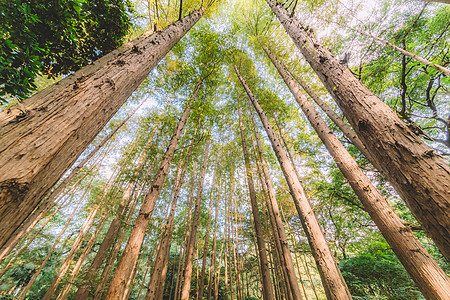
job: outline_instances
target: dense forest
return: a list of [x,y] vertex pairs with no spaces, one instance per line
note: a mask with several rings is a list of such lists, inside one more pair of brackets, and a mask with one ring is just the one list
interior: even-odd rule
[[351,0],[0,0],[0,299],[235,299],[239,300],[358,299],[450,299],[450,1],[390,0],[369,1]]

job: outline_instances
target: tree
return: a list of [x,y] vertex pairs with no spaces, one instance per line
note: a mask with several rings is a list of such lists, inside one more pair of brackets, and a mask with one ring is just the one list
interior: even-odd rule
[[0,153],[2,153],[0,165],[0,186],[2,190],[0,195],[0,248],[21,223],[35,208],[46,191],[52,187],[64,172],[69,167],[148,74],[192,26],[200,19],[204,12],[203,8],[195,11],[161,31],[153,34],[147,34],[106,55],[99,60],[24,101],[22,106],[16,106],[0,113],[1,124],[0,137]]
[[450,182],[450,168],[443,159],[439,156],[421,140],[412,131],[394,112],[366,87],[319,42],[314,35],[280,4],[274,0],[266,1],[296,45],[340,107],[353,128],[375,161],[375,165],[380,166],[384,176],[391,182],[416,217],[447,259],[450,259],[450,217],[448,208],[450,203],[448,197],[448,182]]

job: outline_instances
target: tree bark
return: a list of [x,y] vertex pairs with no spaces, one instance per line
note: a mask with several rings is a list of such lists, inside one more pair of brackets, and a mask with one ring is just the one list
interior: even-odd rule
[[[219,154],[218,154],[216,159],[214,175],[213,174],[213,179],[211,185],[210,204],[208,212],[208,216],[206,232],[204,242],[203,255],[202,264],[201,277],[200,275],[199,287],[197,293],[197,300],[201,300],[203,299],[204,289],[204,282],[206,274],[206,263],[208,248],[209,237],[210,229],[211,217],[213,201],[215,184],[216,184],[216,178],[218,169],[218,166]],[[220,195],[220,190],[219,193]]]
[[262,183],[263,189],[265,189],[268,201],[267,205],[269,209],[269,214],[273,215],[273,219],[276,239],[278,238],[280,245],[283,264],[286,271],[287,279],[291,287],[292,295],[294,299],[301,299],[301,293],[299,288],[294,266],[286,235],[279,210],[278,204],[276,199],[275,192],[269,173],[267,163],[264,156],[256,123],[251,105],[249,101],[250,114],[252,121],[254,134],[256,142],[256,147],[258,154],[259,164],[262,170],[264,177],[264,183]]
[[396,214],[384,198],[372,184],[359,167],[356,162],[332,132],[310,102],[306,98],[281,64],[276,59],[266,46],[264,49],[288,87],[304,113],[345,177],[386,240],[409,274],[424,295],[429,299],[446,299],[450,288],[450,279],[417,239],[412,232]]
[[274,293],[270,273],[268,266],[267,256],[260,217],[254,184],[247,145],[245,138],[244,127],[242,117],[242,112],[239,106],[239,125],[241,137],[243,153],[245,164],[246,174],[252,212],[253,216],[256,239],[258,247],[258,255],[260,259],[261,277],[263,288],[263,293],[264,299],[269,300],[274,300]]
[[[289,73],[314,101],[336,125],[342,132],[346,138],[348,138],[352,143],[370,162],[376,162],[371,156],[362,142],[350,126],[345,123],[316,93],[298,76],[291,70],[290,70],[284,65],[283,65]],[[374,167],[378,168],[377,166]]]
[[161,236],[160,243],[153,267],[145,299],[151,300],[160,298],[154,295],[157,295],[159,290],[161,294],[164,290],[165,280],[165,276],[163,276],[167,270],[169,254],[170,254],[170,248],[174,226],[174,220],[176,207],[186,171],[189,163],[196,134],[197,127],[193,135],[192,141],[187,154],[183,162],[180,157],[180,164],[177,172],[175,181],[176,183],[170,213]]
[[294,202],[314,256],[328,299],[351,299],[350,293],[331,252],[314,211],[301,183],[298,178],[279,140],[268,121],[267,117],[236,67],[235,71],[256,111],[257,111],[269,137],[273,148],[283,172],[290,189]]
[[[114,217],[106,233],[90,267],[87,272],[87,280],[81,284],[75,296],[75,299],[86,299],[93,287],[88,284],[88,282],[96,278],[99,270],[106,258],[107,254],[121,230],[124,213],[125,210],[132,200],[131,195],[132,191],[136,186],[136,180],[131,180],[121,199]],[[154,137],[161,122],[161,118],[154,127],[152,132],[141,153],[134,173],[137,178],[142,171],[147,155],[147,150],[149,149],[153,142]],[[161,115],[163,117],[171,100],[169,99]]]
[[120,260],[116,271],[107,293],[106,299],[121,299],[125,296],[125,292],[128,280],[132,274],[132,269],[136,264],[141,246],[157,199],[161,191],[180,136],[183,128],[188,118],[191,106],[200,87],[203,81],[201,78],[195,88],[194,93],[187,104],[183,113],[180,119],[157,172],[154,178],[150,189],[144,199],[122,256]]
[[384,103],[357,79],[348,68],[340,64],[295,17],[290,17],[286,9],[274,0],[266,0],[272,10],[277,16],[285,29],[335,100],[359,137],[375,161],[374,165],[379,166],[384,176],[395,188],[419,222],[434,241],[444,256],[450,261],[450,166],[418,137],[406,125],[389,106]]
[[[219,179],[219,183],[218,190],[215,203],[215,219],[214,224],[213,243],[212,256],[210,266],[209,276],[208,295],[207,299],[210,300],[212,295],[213,289],[213,284],[215,283],[215,279],[214,277],[216,273],[216,269],[217,263],[216,264],[217,256],[217,238],[218,218],[219,202],[219,198],[221,194],[221,185],[222,181],[220,177]],[[214,288],[215,290],[215,285]]]
[[199,185],[197,191],[195,206],[189,240],[188,246],[186,249],[186,254],[184,276],[184,281],[181,290],[181,300],[189,300],[189,295],[191,283],[193,267],[193,260],[195,244],[198,226],[199,219],[201,210],[201,201],[203,190],[205,176],[208,157],[209,148],[211,140],[208,139],[205,149],[205,153],[201,172]]
[[201,9],[193,12],[182,19],[175,22],[164,29],[153,34],[146,34],[111,52],[95,62],[27,99],[19,106],[15,106],[0,113],[0,248],[8,240],[13,233],[37,206],[41,198],[59,179],[115,113],[155,66],[202,16],[205,10]]

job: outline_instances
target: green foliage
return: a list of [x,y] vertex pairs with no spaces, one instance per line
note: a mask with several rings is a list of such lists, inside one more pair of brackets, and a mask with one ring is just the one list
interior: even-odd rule
[[0,36],[2,36],[0,43],[0,101],[6,102],[6,96],[16,97],[20,100],[27,97],[36,87],[34,82],[37,76],[41,74],[52,78],[58,75],[70,73],[77,70],[121,45],[122,41],[130,26],[130,21],[126,11],[130,4],[120,0],[31,0],[27,1],[21,0],[4,1],[0,1]]
[[404,269],[400,263],[380,257],[374,256],[358,256],[341,262],[339,266],[354,299],[393,299],[403,300],[422,299],[420,293],[416,288]]

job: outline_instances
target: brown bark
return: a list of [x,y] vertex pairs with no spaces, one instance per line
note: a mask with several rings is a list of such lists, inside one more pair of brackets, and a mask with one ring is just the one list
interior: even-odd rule
[[[89,282],[96,278],[99,270],[106,258],[107,254],[121,230],[123,220],[122,219],[126,213],[125,210],[132,200],[131,194],[136,187],[137,182],[133,180],[129,182],[129,183],[127,188],[123,194],[114,217],[106,233],[90,267],[87,272],[87,279],[79,288],[74,298],[77,299],[86,299],[91,291],[92,287]],[[154,137],[161,121],[159,120],[155,125],[151,134],[140,156],[134,173],[135,177],[138,177],[141,172],[147,157],[147,150],[152,145]],[[161,115],[164,115],[170,101],[169,99]],[[150,172],[149,168],[148,172]]]
[[336,125],[342,132],[346,138],[348,138],[352,143],[370,162],[376,161],[370,158],[371,156],[362,142],[350,126],[345,123],[316,93],[298,76],[295,73],[284,66],[289,73],[314,101],[326,114]]
[[201,208],[201,200],[203,191],[204,181],[206,171],[206,167],[208,159],[208,155],[210,143],[210,139],[209,138],[205,147],[205,153],[201,172],[199,185],[197,191],[195,206],[190,234],[189,239],[188,247],[186,249],[185,267],[184,274],[184,281],[181,290],[181,300],[189,300],[189,295],[191,283],[193,267],[193,261],[195,244],[200,214]]
[[[62,237],[65,232],[69,226],[71,221],[73,218],[81,203],[84,198],[87,188],[84,194],[81,196],[79,200],[75,206],[72,212],[72,213],[67,220],[64,227],[63,228],[60,232],[52,247],[37,270],[33,276],[22,291],[21,292],[17,298],[17,299],[22,300],[24,299],[34,283],[46,264]],[[91,180],[92,183],[92,181],[94,177],[94,175]]]
[[213,290],[213,285],[215,281],[216,268],[217,264],[216,265],[217,255],[217,238],[218,218],[219,202],[219,198],[221,194],[221,184],[222,182],[220,177],[219,179],[219,183],[218,190],[215,203],[215,219],[214,224],[213,243],[212,254],[209,273],[208,295],[207,299],[211,299],[212,294]]
[[[240,274],[238,260],[239,262],[239,242],[238,235],[239,237],[238,228],[238,220],[237,205],[236,200],[233,196],[232,198],[234,198],[229,201],[233,201],[234,207],[234,227],[233,252],[233,258],[235,274],[236,292],[237,300],[242,300],[242,296],[240,292],[241,290],[241,284],[239,274]],[[232,194],[233,192],[235,187],[234,182],[233,180],[231,185],[232,187]]]
[[258,255],[260,259],[260,265],[262,278],[263,292],[264,299],[268,300],[270,299],[274,299],[274,293],[270,273],[268,266],[267,255],[263,234],[257,199],[254,184],[247,145],[245,138],[244,127],[242,119],[242,112],[240,107],[239,109],[239,125],[241,137],[243,153],[245,163],[247,182],[249,193],[253,217],[256,240],[258,247]]
[[203,81],[201,78],[196,85],[194,92],[186,106],[184,111],[180,119],[157,172],[154,178],[150,189],[144,199],[124,251],[120,260],[116,271],[106,295],[106,299],[121,299],[125,296],[125,292],[128,280],[132,274],[132,269],[136,264],[141,246],[155,205],[163,185],[179,139],[182,130],[188,118],[191,106],[199,90]]
[[273,0],[266,0],[269,5],[297,46],[335,100],[374,160],[384,176],[395,188],[424,229],[430,236],[445,257],[450,261],[450,166],[418,137],[412,131],[393,111],[357,79],[353,75],[349,69],[339,63],[326,48],[322,46],[314,36],[303,27],[295,17],[290,17],[287,10]]
[[68,282],[61,291],[58,296],[56,300],[60,300],[67,299],[71,290],[73,286],[73,282],[78,275],[87,257],[99,235],[104,226],[107,219],[107,214],[104,214],[101,220],[97,226],[96,230],[91,236],[87,244],[74,267],[72,271]]
[[178,299],[178,296],[180,292],[181,287],[182,275],[184,275],[184,268],[183,259],[185,256],[189,241],[191,220],[192,218],[192,210],[193,206],[194,192],[197,162],[194,161],[191,180],[189,186],[190,184],[190,191],[188,199],[189,199],[188,209],[188,213],[185,217],[184,223],[184,227],[186,231],[186,234],[181,244],[184,246],[184,250],[182,247],[180,250],[177,281],[176,284],[175,295],[174,299]]
[[[206,272],[206,263],[208,248],[209,237],[210,229],[211,217],[213,202],[214,192],[218,167],[219,154],[217,154],[216,162],[215,165],[215,169],[211,186],[210,200],[210,204],[208,212],[208,216],[206,232],[204,242],[203,254],[202,263],[202,267],[200,279],[199,283],[199,287],[197,291],[197,300],[199,300],[203,299],[204,289],[204,283]],[[220,195],[220,190],[219,193]]]
[[0,113],[0,248],[6,242],[17,228],[37,206],[42,196],[53,186],[132,93],[156,65],[201,17],[205,10],[201,9],[194,12],[152,35],[146,34],[109,53],[97,61],[27,99],[20,106],[15,106]]
[[264,183],[261,184],[264,190],[265,190],[269,215],[273,216],[273,223],[275,239],[280,243],[280,254],[282,258],[282,264],[286,272],[286,276],[291,288],[292,295],[294,299],[301,299],[301,295],[294,267],[290,250],[278,206],[273,185],[269,173],[267,163],[264,156],[260,141],[260,139],[253,113],[252,107],[250,105],[250,114],[252,121],[254,134],[256,142],[255,149],[257,149],[260,168],[264,176]]
[[167,270],[168,260],[170,252],[170,248],[174,226],[174,220],[176,207],[179,196],[191,155],[194,141],[196,134],[197,128],[196,128],[187,154],[184,160],[184,163],[180,156],[180,161],[175,181],[176,182],[172,202],[171,209],[160,240],[159,248],[157,252],[146,294],[146,299],[159,299],[158,292],[162,295],[165,283],[165,274]]
[[283,147],[268,121],[267,117],[236,67],[235,71],[255,109],[259,115],[269,137],[278,160],[290,189],[292,197],[313,253],[323,283],[327,294],[328,299],[351,299],[351,295],[332,255],[314,211],[301,183],[298,178],[293,167],[289,160]]
[[50,300],[53,296],[60,282],[68,270],[72,261],[82,242],[85,236],[88,232],[97,213],[99,208],[99,203],[89,214],[82,226],[81,225],[80,231],[71,248],[67,256],[58,271],[50,286],[45,294],[41,300]]
[[417,239],[412,232],[396,214],[384,198],[372,184],[359,167],[356,162],[332,132],[310,102],[305,97],[287,72],[268,49],[263,47],[267,54],[283,79],[306,116],[345,177],[386,240],[409,274],[424,295],[430,299],[445,299],[450,289],[450,279],[438,265],[423,246]]

